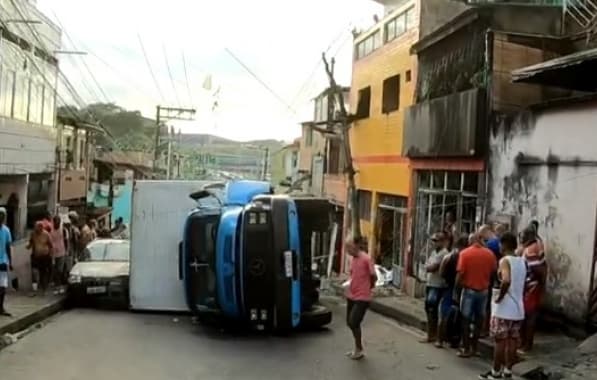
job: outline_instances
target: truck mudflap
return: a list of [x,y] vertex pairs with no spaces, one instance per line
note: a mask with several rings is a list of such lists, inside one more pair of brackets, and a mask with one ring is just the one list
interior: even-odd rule
[[186,299],[190,310],[196,312],[218,309],[216,283],[216,236],[221,214],[219,209],[199,209],[190,213],[185,224],[182,243],[180,247],[179,258],[179,276],[183,279]]
[[237,253],[239,244],[237,232],[238,225],[241,221],[240,218],[243,208],[239,206],[226,207],[222,215],[218,231],[216,244],[217,250],[216,264],[217,292],[218,302],[223,312],[228,317],[237,319],[240,315],[240,298],[238,292],[236,271],[237,263]]

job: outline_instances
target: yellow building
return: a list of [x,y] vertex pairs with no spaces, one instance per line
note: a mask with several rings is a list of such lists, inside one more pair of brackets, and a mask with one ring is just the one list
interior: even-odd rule
[[386,16],[374,26],[354,39],[354,58],[350,102],[350,108],[357,118],[351,128],[351,144],[353,160],[357,173],[356,180],[359,191],[359,203],[362,231],[369,241],[369,251],[377,257],[377,262],[394,270],[397,285],[400,280],[403,264],[403,252],[407,248],[406,239],[409,200],[411,192],[409,160],[402,155],[403,121],[404,110],[413,103],[417,66],[417,57],[410,54],[410,48],[419,38],[419,0],[402,1],[386,12]]

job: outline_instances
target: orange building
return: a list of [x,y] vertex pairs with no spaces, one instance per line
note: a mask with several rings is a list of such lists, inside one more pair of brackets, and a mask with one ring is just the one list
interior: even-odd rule
[[408,158],[402,156],[404,110],[413,103],[417,69],[417,57],[410,54],[410,48],[419,39],[419,1],[413,0],[399,2],[386,11],[386,15],[374,26],[354,39],[354,58],[350,102],[350,108],[357,120],[352,124],[350,136],[353,160],[357,174],[356,178],[359,195],[359,209],[362,231],[369,241],[369,251],[375,255],[378,263],[394,270],[395,285],[400,284],[407,237],[408,210],[411,188],[411,172]]

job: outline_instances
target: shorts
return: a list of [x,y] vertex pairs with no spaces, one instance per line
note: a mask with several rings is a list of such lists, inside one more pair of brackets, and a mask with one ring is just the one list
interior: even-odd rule
[[453,290],[452,288],[448,288],[443,290],[443,296],[440,303],[439,310],[440,315],[440,319],[447,319],[452,311],[452,307],[454,306],[453,297]]
[[9,273],[6,271],[0,271],[0,288],[8,288]]
[[492,317],[490,323],[490,336],[496,340],[511,339],[520,339],[520,334],[522,323],[522,321],[516,321],[503,319],[496,317]]
[[486,310],[488,299],[488,290],[478,291],[471,289],[463,289],[461,299],[461,303],[460,307],[463,318],[470,321],[480,322],[485,318],[487,310]]
[[358,301],[347,299],[347,324],[350,328],[354,330],[359,328],[363,320],[367,310],[369,307],[370,303],[366,301]]
[[426,287],[425,306],[425,310],[427,314],[433,317],[437,318],[439,307],[445,292],[445,288],[441,288],[428,286]]

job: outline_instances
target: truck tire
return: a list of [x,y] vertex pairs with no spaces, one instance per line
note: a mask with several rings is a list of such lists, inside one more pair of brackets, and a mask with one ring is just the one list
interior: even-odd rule
[[301,314],[301,322],[300,327],[307,329],[316,329],[321,328],[331,323],[332,319],[332,312],[324,306],[318,305],[314,305],[310,311],[306,311]]

